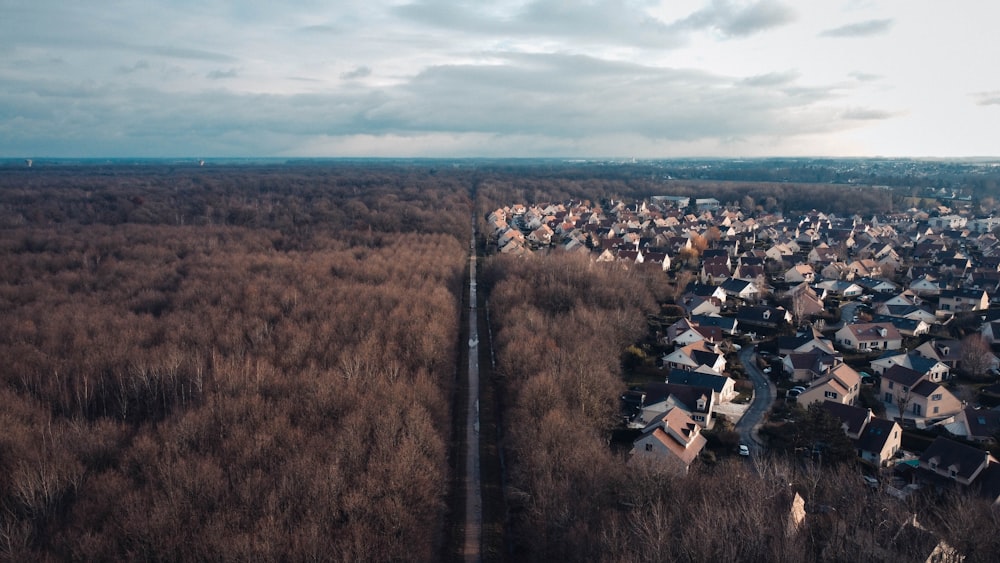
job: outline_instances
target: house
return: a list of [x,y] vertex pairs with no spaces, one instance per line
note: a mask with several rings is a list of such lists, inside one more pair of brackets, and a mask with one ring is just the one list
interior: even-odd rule
[[861,286],[866,290],[873,293],[894,293],[900,288],[895,284],[886,280],[868,277],[859,277],[852,280],[857,284]]
[[860,375],[852,368],[846,364],[840,364],[833,368],[824,376],[814,382],[803,392],[797,398],[798,403],[805,408],[815,402],[821,402],[825,400],[829,400],[845,404],[853,405],[859,392],[860,386]]
[[989,308],[989,294],[984,290],[978,290],[966,288],[961,289],[945,290],[941,292],[939,299],[938,310],[947,314],[952,313],[982,310]]
[[787,270],[784,275],[784,281],[791,283],[799,283],[803,282],[808,283],[814,283],[816,275],[811,265],[807,264],[799,264]]
[[971,440],[979,442],[995,442],[997,437],[1000,433],[1000,411],[982,408],[966,407],[956,417],[956,422],[962,430],[959,434]]
[[853,442],[862,461],[877,467],[887,467],[891,462],[892,458],[901,447],[902,429],[897,422],[874,417],[870,409],[861,408],[832,401],[823,401],[822,408],[836,418],[840,420],[845,433]]
[[659,415],[674,407],[678,407],[682,409],[697,423],[704,428],[710,428],[714,423],[713,417],[715,406],[715,393],[712,388],[674,383],[650,383],[643,386],[641,391],[634,397],[635,407],[633,411],[635,415],[628,425],[633,428],[644,428]]
[[875,309],[876,314],[894,317],[899,317],[911,320],[923,322],[928,325],[937,324],[938,320],[936,315],[920,306],[916,305],[894,305],[880,304]]
[[697,387],[706,387],[712,389],[715,394],[716,403],[722,403],[732,401],[737,395],[735,388],[735,381],[731,378],[727,376],[722,376],[712,373],[703,373],[703,372],[672,369],[669,373],[665,382],[668,383],[692,386]]
[[729,278],[722,283],[720,287],[725,291],[727,297],[732,297],[748,301],[756,301],[758,294],[758,289],[754,282],[742,279]]
[[930,324],[922,320],[917,320],[901,317],[886,315],[873,315],[872,320],[873,323],[891,323],[899,332],[903,337],[913,337],[927,334],[930,330]]
[[980,474],[990,465],[998,463],[997,459],[987,452],[943,437],[937,437],[919,458],[919,468],[934,475],[947,478],[966,486],[971,485]]
[[738,320],[732,317],[723,317],[716,315],[692,315],[690,321],[699,326],[708,326],[717,327],[724,333],[730,336],[734,336],[738,334]]
[[938,382],[931,381],[926,374],[900,365],[896,365],[888,369],[882,374],[879,395],[883,402],[896,407],[902,417],[923,421],[928,418],[938,419],[957,414],[962,410],[962,403]]
[[732,273],[730,267],[721,261],[706,261],[702,266],[699,278],[699,281],[704,284],[720,285],[729,278]]
[[[952,370],[961,369],[961,364],[963,356],[963,341],[955,340],[930,340],[915,348],[914,352],[923,357],[941,362],[948,366]],[[1000,368],[1000,358],[998,358],[990,352],[984,352],[986,370]]]
[[542,245],[547,245],[551,243],[554,232],[548,225],[543,224],[528,235],[527,239],[531,242]]
[[902,428],[897,422],[873,417],[855,443],[859,456],[863,461],[880,468],[890,465],[893,457],[901,448]]
[[890,323],[860,323],[846,325],[835,333],[835,342],[846,349],[859,351],[884,350],[895,350],[902,347],[902,337],[896,328]]
[[683,409],[674,407],[658,416],[645,427],[642,434],[633,444],[630,462],[645,463],[679,475],[686,475],[693,463],[704,447],[707,441],[701,434],[701,428]]
[[855,440],[861,436],[865,428],[873,417],[873,413],[870,409],[853,406],[834,401],[827,400],[820,404],[821,408],[832,416],[840,421],[843,429],[848,438]]
[[714,297],[702,297],[685,293],[678,304],[684,309],[686,315],[690,316],[719,314],[722,309],[722,301]]
[[692,371],[704,366],[716,374],[722,374],[726,367],[726,361],[724,356],[716,346],[703,340],[686,345],[663,356],[662,363],[664,367],[672,369],[684,369]]
[[808,352],[796,352],[788,353],[782,356],[782,367],[784,372],[793,382],[801,382],[810,381],[821,376],[837,365],[842,362],[842,357],[814,349]]
[[778,352],[783,355],[791,353],[805,353],[817,350],[832,355],[836,353],[833,344],[822,335],[814,326],[810,326],[808,330],[801,331],[794,336],[782,336],[777,339]]
[[878,358],[869,363],[874,373],[881,375],[887,370],[898,365],[915,371],[926,376],[929,381],[938,382],[949,378],[949,370],[948,366],[938,361],[921,356],[913,352],[901,352],[887,351]]
[[[915,418],[941,419],[960,413],[963,405],[960,400],[939,383],[924,380],[913,387],[907,409],[901,409],[901,414],[905,415],[908,414]],[[909,411],[904,414],[903,410]]]
[[792,301],[792,312],[797,318],[800,321],[806,318],[821,315],[824,311],[824,304],[821,297],[809,286],[807,282],[801,282],[800,284],[790,289],[788,293]]
[[846,299],[853,299],[861,296],[864,291],[863,287],[855,283],[837,279],[825,280],[815,284],[815,288],[824,290],[830,295]]
[[738,309],[736,318],[744,328],[748,326],[754,327],[773,328],[790,323],[792,319],[791,313],[780,307],[756,306],[743,306]]

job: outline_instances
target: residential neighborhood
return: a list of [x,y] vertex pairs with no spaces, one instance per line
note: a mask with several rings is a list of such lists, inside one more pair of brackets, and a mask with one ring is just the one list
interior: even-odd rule
[[[768,385],[777,390],[770,416],[756,423],[732,455],[780,447],[776,438],[802,414],[816,407],[837,422],[852,445],[857,465],[872,481],[900,497],[924,486],[938,486],[942,478],[1000,502],[1000,465],[990,451],[1000,433],[1000,390],[995,389],[1000,362],[990,345],[1000,337],[1000,311],[990,308],[1000,300],[1000,240],[988,229],[970,227],[987,220],[964,208],[906,209],[888,215],[840,216],[817,211],[793,217],[724,205],[713,199],[660,196],[641,201],[519,203],[490,212],[488,241],[498,253],[527,256],[536,253],[567,252],[589,255],[594,263],[663,276],[674,288],[660,318],[651,321],[647,366],[621,398],[624,425],[637,431],[628,457],[638,463],[662,463],[665,471],[687,475],[718,447],[720,433],[729,432]],[[823,449],[821,442],[807,449],[815,455]],[[753,383],[755,373],[766,381]]]

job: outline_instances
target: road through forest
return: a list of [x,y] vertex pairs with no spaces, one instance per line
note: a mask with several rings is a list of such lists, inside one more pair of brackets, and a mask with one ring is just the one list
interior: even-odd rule
[[475,238],[473,234],[470,250],[470,270],[469,331],[467,417],[466,424],[465,451],[465,535],[463,553],[465,562],[481,562],[482,536],[482,501],[480,473],[479,438],[479,390],[478,317],[476,283],[476,257]]

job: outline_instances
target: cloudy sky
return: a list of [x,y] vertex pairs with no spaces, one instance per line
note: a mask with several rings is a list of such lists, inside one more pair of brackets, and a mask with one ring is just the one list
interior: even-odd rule
[[572,0],[356,0],[159,0],[0,0],[0,157],[414,156],[619,157],[752,156],[1000,156],[1000,35],[996,32],[1000,6],[995,0]]

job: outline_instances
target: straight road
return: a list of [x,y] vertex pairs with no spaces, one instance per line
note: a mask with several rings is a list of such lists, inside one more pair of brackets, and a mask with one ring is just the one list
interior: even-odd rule
[[473,234],[469,266],[470,275],[469,342],[468,388],[467,405],[466,436],[465,515],[465,536],[463,554],[465,562],[480,562],[482,546],[482,501],[480,471],[479,440],[479,412],[478,317],[476,285],[476,257],[475,238]]

